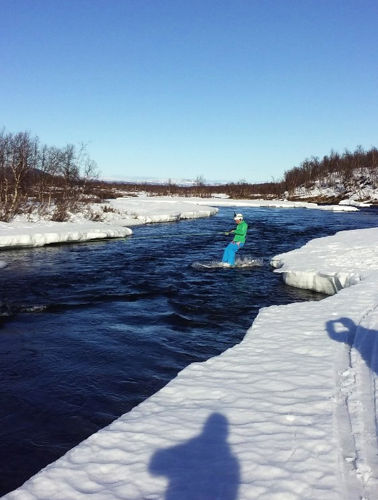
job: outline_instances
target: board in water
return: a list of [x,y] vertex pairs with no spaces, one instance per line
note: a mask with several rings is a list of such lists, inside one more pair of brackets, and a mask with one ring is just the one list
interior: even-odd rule
[[[263,263],[262,259],[258,259],[249,257],[242,258],[237,258],[235,261],[235,265],[230,268],[245,268],[262,267]],[[226,265],[221,261],[218,261],[212,260],[213,261],[194,262],[192,265],[193,268],[198,270],[213,269],[228,269],[231,267]]]

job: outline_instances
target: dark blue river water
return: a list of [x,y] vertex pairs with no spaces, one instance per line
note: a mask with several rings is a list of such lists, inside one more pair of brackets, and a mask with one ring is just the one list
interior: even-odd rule
[[220,233],[233,227],[233,209],[223,209],[214,217],[176,223],[158,224],[135,228],[133,237],[125,239],[0,252],[0,259],[9,263],[0,272],[0,495],[4,494],[20,485],[33,474],[87,437],[156,392],[189,363],[207,359],[240,342],[261,307],[298,301],[322,299],[322,295],[285,286],[269,267],[269,257],[300,246],[312,238],[332,234],[339,230],[377,226],[377,212],[337,213],[316,210],[247,208],[242,210],[250,227],[247,243],[240,254],[263,259],[264,266],[250,269],[239,268],[198,271],[191,266],[192,262],[220,259],[224,247],[230,239]]

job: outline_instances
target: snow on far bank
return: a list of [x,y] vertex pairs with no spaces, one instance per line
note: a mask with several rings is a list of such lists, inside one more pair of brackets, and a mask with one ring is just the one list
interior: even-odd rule
[[377,182],[378,174],[378,169],[363,168],[353,169],[350,173],[351,175],[346,178],[345,174],[336,171],[329,174],[324,177],[315,180],[310,187],[299,186],[290,194],[293,196],[306,199],[317,198],[329,199],[343,197],[351,203],[345,203],[357,206],[363,201],[367,203],[376,203],[378,200],[378,186]]
[[[189,204],[178,201],[164,201],[152,199],[144,200],[137,198],[122,198],[110,201],[103,206],[111,207],[109,211],[103,214],[105,222],[94,222],[86,220],[83,214],[76,214],[72,216],[70,222],[54,222],[46,220],[31,222],[20,216],[10,223],[0,222],[0,248],[19,247],[34,247],[57,243],[75,242],[86,241],[95,239],[124,237],[132,234],[132,230],[127,227],[153,222],[166,222],[184,219],[210,216],[217,212],[217,208],[201,207],[195,204]],[[93,205],[91,210],[100,210],[102,205]]]
[[[249,207],[262,207],[285,208],[303,208],[323,210],[334,211],[358,211],[358,208],[354,206],[340,205],[319,205],[315,203],[283,200],[245,199],[238,199],[208,198],[199,198],[192,197],[184,199],[188,201],[187,202],[220,207],[240,207],[244,206]],[[177,198],[173,197],[170,199],[174,200]]]
[[353,199],[349,198],[347,199],[341,200],[339,203],[339,205],[348,206],[353,206],[359,208],[368,208],[372,206],[374,206],[370,203],[356,201]]
[[0,261],[0,269],[7,266],[7,263],[3,261]]
[[118,221],[124,225],[132,226],[140,224],[156,222],[167,222],[176,221],[184,219],[191,219],[204,217],[208,217],[215,214],[218,210],[209,206],[204,206],[200,207],[198,204],[179,197],[172,198],[168,197],[125,197],[107,201],[106,205],[110,206],[115,212],[106,215],[106,220],[112,221],[113,223]]
[[87,221],[84,213],[72,215],[70,221],[62,223],[45,220],[30,222],[25,218],[18,216],[10,223],[0,223],[0,248],[17,247],[33,247],[56,243],[87,241],[95,239],[125,237],[133,232],[127,228],[142,224],[158,222],[168,222],[201,217],[208,217],[215,214],[218,206],[240,207],[245,206],[253,207],[306,208],[341,211],[354,211],[359,209],[344,205],[320,206],[313,203],[297,202],[290,202],[283,200],[237,200],[221,198],[206,198],[152,197],[143,195],[135,197],[126,197],[109,200],[105,203],[91,205],[92,215],[97,214],[102,218],[102,222]]
[[[191,364],[164,388],[104,429],[89,438],[25,483],[22,487],[5,496],[5,500],[106,500],[113,498],[129,500],[186,499],[301,500],[306,499],[351,500],[359,498],[375,500],[378,489],[378,456],[376,418],[378,377],[378,257],[374,251],[378,236],[378,228],[343,232],[327,238],[322,238],[300,249],[274,258],[286,271],[358,274],[356,285],[343,289],[323,300],[263,308],[240,344],[205,362]],[[296,284],[303,284],[300,276]]]

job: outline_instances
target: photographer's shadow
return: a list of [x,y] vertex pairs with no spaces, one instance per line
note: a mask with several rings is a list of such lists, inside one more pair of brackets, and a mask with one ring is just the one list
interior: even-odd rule
[[240,470],[237,458],[233,455],[227,442],[228,428],[228,421],[222,414],[214,413],[207,419],[200,435],[182,444],[168,448],[159,450],[152,456],[149,466],[150,474],[166,476],[169,482],[165,496],[165,500],[236,500],[240,481]]
[[345,343],[359,351],[362,358],[371,370],[378,374],[378,330],[374,329],[369,329],[359,325],[358,326],[349,318],[342,317],[336,320],[331,320],[326,323],[327,332],[330,338],[336,341]]

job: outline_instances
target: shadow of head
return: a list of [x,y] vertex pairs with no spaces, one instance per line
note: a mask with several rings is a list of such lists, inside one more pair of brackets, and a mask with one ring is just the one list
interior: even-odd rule
[[356,327],[355,323],[349,318],[342,317],[338,319],[328,321],[326,324],[327,331],[330,338],[336,341],[345,343],[352,346],[354,342]]
[[193,438],[183,443],[167,448],[156,451],[150,460],[149,472],[154,475],[166,476],[169,482],[165,497],[166,500],[178,499],[183,500],[205,500],[209,499],[232,500],[236,499],[240,478],[239,465],[227,442],[229,427],[227,418],[219,413],[212,413],[204,423],[201,433]]
[[357,325],[349,318],[342,317],[338,319],[328,321],[326,324],[327,331],[330,338],[336,341],[345,343],[359,352],[361,357],[369,368],[373,371],[378,374],[378,330]]

